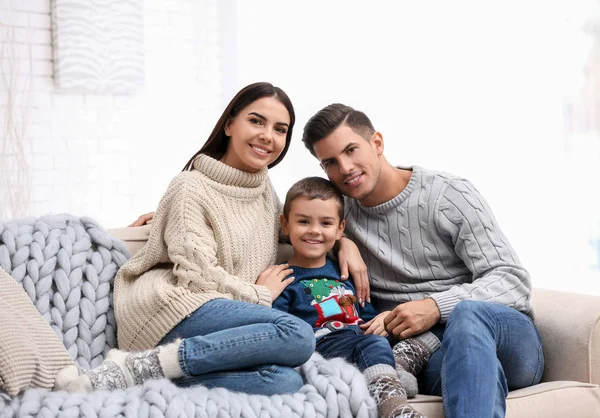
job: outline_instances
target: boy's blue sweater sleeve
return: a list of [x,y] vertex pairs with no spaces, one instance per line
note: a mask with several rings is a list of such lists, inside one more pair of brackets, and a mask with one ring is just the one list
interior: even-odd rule
[[276,299],[272,304],[272,307],[281,311],[288,313],[290,312],[291,302],[293,297],[293,293],[290,289],[289,285]]

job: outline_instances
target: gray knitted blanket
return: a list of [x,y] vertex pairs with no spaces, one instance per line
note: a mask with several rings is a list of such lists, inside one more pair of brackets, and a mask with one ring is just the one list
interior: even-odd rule
[[[116,327],[112,303],[112,283],[117,270],[130,256],[121,240],[111,236],[92,219],[63,214],[17,220],[4,223],[0,220],[0,266],[22,285],[34,304],[59,337],[76,363],[83,368],[92,368],[100,364],[108,350],[116,345]],[[13,398],[0,391],[0,417],[42,416],[47,417],[240,417],[350,417],[373,418],[377,415],[375,402],[369,395],[364,379],[358,369],[340,359],[326,360],[316,353],[299,370],[306,383],[297,394],[271,396],[251,395],[203,387],[179,388],[167,379],[151,381],[125,391],[107,392],[98,391],[90,394],[70,394],[39,389],[30,389]]]

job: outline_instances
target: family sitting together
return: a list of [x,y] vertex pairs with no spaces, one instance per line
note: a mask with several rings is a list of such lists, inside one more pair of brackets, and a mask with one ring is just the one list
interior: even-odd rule
[[[291,186],[282,205],[269,179],[268,170],[280,163],[288,151],[295,121],[294,107],[284,91],[268,83],[254,83],[242,89],[229,103],[206,142],[169,185],[155,212],[141,216],[132,226],[153,222],[147,244],[119,269],[114,284],[114,303],[119,349],[111,350],[102,364],[91,371],[63,365],[54,378],[54,389],[78,392],[127,388],[151,379],[167,377],[180,386],[202,385],[264,395],[296,392],[304,383],[295,368],[306,362],[315,350],[326,358],[342,357],[361,370],[381,417],[424,417],[407,402],[418,393],[442,396],[446,418],[505,416],[507,391],[539,383],[544,361],[539,337],[532,318],[530,278],[480,192],[465,178],[417,167],[395,167],[384,157],[384,138],[364,113],[342,104],[332,104],[317,112],[305,125],[302,140],[329,178],[307,177]],[[279,243],[288,241],[294,253],[285,264],[275,264]]]

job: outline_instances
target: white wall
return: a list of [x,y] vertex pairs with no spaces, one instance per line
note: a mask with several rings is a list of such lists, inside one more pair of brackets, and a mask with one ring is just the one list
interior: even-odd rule
[[[108,228],[126,225],[142,213],[153,210],[169,182],[203,143],[221,110],[222,96],[218,25],[218,4],[216,0],[146,0],[144,14],[145,61],[146,81],[144,91],[130,96],[68,94],[57,91],[53,83],[50,0],[0,0],[0,45],[17,58],[13,66],[5,58],[0,69],[0,76],[17,75],[16,95],[18,106],[12,114],[27,121],[24,136],[26,167],[29,185],[19,184],[21,193],[31,200],[29,205],[12,216],[65,212],[92,217]],[[8,112],[6,100],[0,100],[0,131],[4,136]],[[0,177],[15,176],[15,169],[9,163],[0,167]],[[7,97],[7,88],[0,77],[0,97]],[[1,203],[7,217],[6,201]],[[25,88],[31,81],[32,89]]]
[[[573,137],[564,135],[562,99],[575,90],[587,46],[575,28],[594,0],[480,2],[475,0],[406,2],[341,0],[290,2],[267,0],[145,0],[146,89],[132,96],[75,95],[58,92],[53,85],[49,0],[0,0],[0,45],[14,44],[17,64],[0,63],[0,75],[16,74],[19,104],[13,115],[26,118],[25,148],[27,177],[18,180],[31,186],[14,188],[28,204],[22,214],[37,216],[50,212],[66,212],[94,217],[106,228],[126,225],[140,214],[154,209],[169,181],[206,139],[224,105],[241,86],[262,79],[283,87],[294,101],[298,121],[290,154],[271,175],[281,197],[297,178],[323,174],[300,141],[303,124],[316,110],[337,100],[367,111],[386,140],[386,155],[395,164],[413,164],[463,175],[473,181],[488,199],[500,223],[531,272],[536,286],[600,294],[600,266],[589,240],[600,235],[600,204],[597,191],[600,168],[597,136]],[[1,154],[0,179],[15,175],[17,159]],[[6,89],[0,77],[0,133],[4,132],[7,115]],[[25,94],[27,81],[33,81],[32,95]]]
[[600,224],[600,204],[597,196],[600,158],[588,155],[587,165],[566,155],[562,105],[565,90],[575,84],[584,55],[574,53],[582,48],[574,28],[586,9],[585,2],[508,1],[504,2],[456,1],[393,2],[389,1],[323,1],[283,2],[256,0],[251,2],[237,1],[237,87],[258,80],[267,80],[284,88],[296,105],[297,125],[289,157],[272,172],[278,192],[283,195],[293,182],[307,175],[324,175],[301,143],[301,129],[308,118],[324,105],[339,101],[365,111],[384,135],[388,160],[395,164],[413,164],[462,175],[473,181],[490,203],[500,223],[539,286],[600,294],[600,264],[589,242],[594,222]]

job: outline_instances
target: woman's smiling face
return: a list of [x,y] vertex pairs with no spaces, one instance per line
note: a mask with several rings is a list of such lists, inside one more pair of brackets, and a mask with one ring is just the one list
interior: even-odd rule
[[226,124],[225,133],[230,138],[227,150],[221,161],[229,166],[251,173],[259,171],[275,161],[285,147],[290,121],[290,116],[285,106],[276,97],[263,97],[248,105]]

